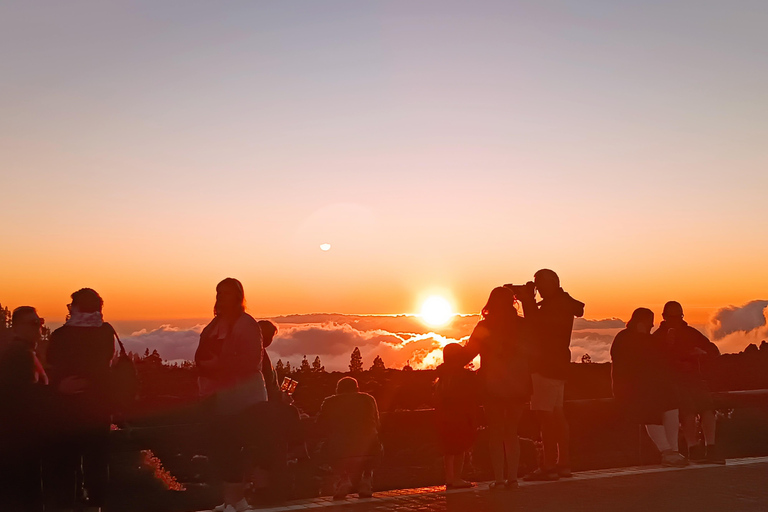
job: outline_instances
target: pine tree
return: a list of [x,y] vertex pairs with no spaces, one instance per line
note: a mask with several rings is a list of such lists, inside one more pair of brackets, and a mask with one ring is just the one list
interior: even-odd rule
[[325,371],[324,365],[323,367],[319,356],[318,357],[317,355],[312,364],[312,371],[316,373],[324,373]]
[[363,371],[363,363],[361,354],[359,348],[356,346],[351,355],[350,363],[349,365],[349,369],[351,373],[357,373]]
[[281,359],[278,359],[278,360],[275,366],[275,371],[280,375],[282,375],[285,371],[285,367]]
[[149,348],[146,348],[144,354],[143,358],[148,358],[150,355]]
[[291,375],[293,370],[292,371],[292,367],[290,361],[287,361],[285,365],[285,372],[287,375]]
[[410,364],[410,360],[407,360],[406,365],[401,369],[404,371],[413,371],[413,369]]
[[151,365],[158,365],[156,366],[162,365],[162,359],[157,350],[155,349],[154,349],[149,356],[145,357],[145,362]]
[[371,367],[370,368],[371,371],[381,371],[386,369],[385,365],[381,357],[380,356],[376,356]]
[[12,314],[8,307],[3,307],[0,304],[0,329],[7,328],[11,328],[11,318]]
[[309,373],[311,370],[311,368],[306,355],[305,354],[300,365],[299,371],[302,373]]

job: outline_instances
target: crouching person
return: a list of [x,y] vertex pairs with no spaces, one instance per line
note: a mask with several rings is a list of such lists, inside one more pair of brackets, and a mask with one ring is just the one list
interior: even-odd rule
[[344,377],[338,381],[335,395],[329,396],[323,401],[317,422],[320,435],[324,440],[324,454],[333,469],[334,477],[334,499],[344,499],[356,487],[360,498],[372,497],[372,485],[373,467],[383,451],[379,438],[380,420],[376,400],[371,395],[359,392],[358,381],[351,377]]

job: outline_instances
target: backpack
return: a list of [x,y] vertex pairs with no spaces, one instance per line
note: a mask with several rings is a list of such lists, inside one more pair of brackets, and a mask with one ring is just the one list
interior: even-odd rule
[[111,393],[114,412],[123,413],[128,412],[135,401],[139,388],[139,381],[136,369],[134,363],[128,355],[123,344],[113,327],[113,334],[120,348],[120,352],[117,358],[111,365]]

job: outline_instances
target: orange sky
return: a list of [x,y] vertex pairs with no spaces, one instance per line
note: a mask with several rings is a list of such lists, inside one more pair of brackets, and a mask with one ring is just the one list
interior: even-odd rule
[[0,217],[4,219],[0,270],[0,303],[11,306],[34,304],[47,319],[63,319],[70,292],[89,285],[105,297],[107,316],[114,319],[166,319],[210,316],[215,284],[228,275],[244,281],[251,312],[258,316],[306,312],[377,313],[415,312],[428,294],[444,293],[460,312],[477,312],[494,285],[527,280],[542,266],[558,271],[567,290],[586,303],[588,318],[627,317],[636,306],[659,309],[670,298],[682,302],[692,323],[703,323],[714,309],[767,296],[768,155],[766,151],[768,79],[763,50],[768,44],[768,7],[743,15],[725,4],[703,6],[691,0],[664,7],[634,0],[610,7],[590,0],[541,6],[492,1],[467,3],[359,2],[342,6],[244,4],[225,9],[213,3],[181,11],[159,3],[36,7],[19,2],[4,8],[0,21],[0,47],[18,49],[5,57],[0,99]]

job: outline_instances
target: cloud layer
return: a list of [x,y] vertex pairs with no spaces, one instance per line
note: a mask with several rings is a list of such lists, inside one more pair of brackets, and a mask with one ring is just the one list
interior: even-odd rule
[[[365,368],[369,367],[375,357],[380,356],[388,367],[401,368],[407,363],[416,368],[430,368],[442,363],[442,347],[449,343],[465,341],[480,318],[476,315],[456,316],[450,325],[439,328],[427,327],[418,317],[405,315],[375,316],[332,314],[278,316],[272,319],[278,326],[279,331],[269,351],[274,361],[281,359],[297,366],[305,355],[312,361],[318,355],[328,371],[346,371],[351,353],[355,347],[360,348]],[[153,329],[142,329],[124,337],[127,350],[142,354],[146,349],[157,350],[165,360],[193,359],[203,325],[181,328],[166,324]],[[614,335],[625,323],[618,319],[596,320],[577,319],[572,342],[573,359],[578,360],[586,352],[597,362],[609,360],[609,347]]]
[[129,336],[122,338],[126,350],[142,355],[146,349],[157,350],[163,359],[170,360],[192,360],[199,341],[199,335],[205,325],[200,324],[190,328],[183,329],[166,324],[151,330],[144,329],[134,332]]
[[[415,368],[429,368],[440,364],[442,348],[448,343],[465,341],[480,318],[476,315],[456,316],[450,325],[438,328],[426,326],[419,317],[406,315],[377,316],[333,314],[284,315],[271,319],[278,325],[279,331],[269,351],[275,362],[278,358],[297,366],[305,354],[311,362],[318,355],[328,371],[347,371],[351,351],[356,347],[360,348],[365,368],[369,367],[376,356],[381,356],[388,368],[402,368],[408,361]],[[768,338],[768,300],[755,300],[744,305],[721,308],[713,316],[708,326],[702,326],[724,353],[741,351],[750,343],[757,343]],[[168,324],[136,331],[124,336],[124,342],[128,350],[142,354],[146,349],[157,350],[165,360],[193,360],[203,325],[189,322],[183,328]],[[610,361],[610,345],[617,332],[624,328],[624,321],[617,318],[600,320],[575,319],[571,345],[572,361],[579,361],[586,352],[594,362]]]
[[768,340],[768,300],[754,300],[742,306],[728,306],[717,311],[712,317],[708,329],[710,335],[723,353],[743,351],[750,343],[758,344],[763,340]]

